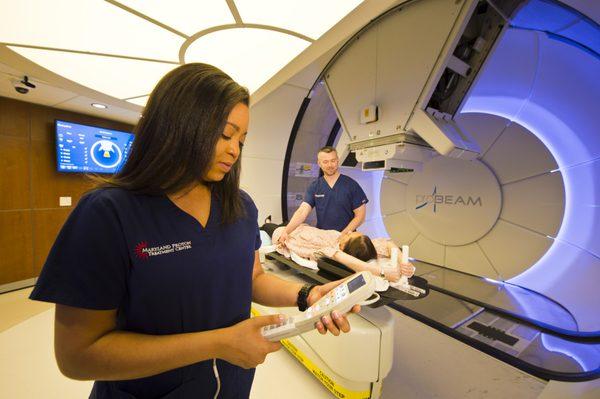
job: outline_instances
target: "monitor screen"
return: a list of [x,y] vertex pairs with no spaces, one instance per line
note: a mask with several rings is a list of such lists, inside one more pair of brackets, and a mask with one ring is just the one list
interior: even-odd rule
[[93,173],[115,173],[125,163],[135,135],[130,133],[98,127],[79,124],[60,120],[55,120],[56,137],[57,169],[60,172]]

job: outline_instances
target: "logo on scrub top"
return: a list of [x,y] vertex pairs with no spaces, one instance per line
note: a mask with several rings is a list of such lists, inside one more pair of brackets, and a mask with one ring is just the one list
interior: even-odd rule
[[134,251],[136,257],[142,260],[146,260],[153,256],[157,256],[192,249],[192,241],[186,241],[168,244],[152,247],[148,247],[147,241],[142,241],[135,246]]
[[148,242],[145,241],[138,243],[135,248],[134,251],[136,255],[139,259],[146,260],[150,257],[147,251],[147,243]]
[[416,195],[416,204],[415,210],[421,209],[429,204],[433,204],[433,211],[436,212],[437,210],[437,205],[446,205],[455,206],[459,205],[466,206],[475,206],[477,205],[482,206],[482,201],[481,197],[472,197],[470,196],[466,197],[450,195],[445,195],[437,194],[437,186],[433,186],[435,187],[431,195]]

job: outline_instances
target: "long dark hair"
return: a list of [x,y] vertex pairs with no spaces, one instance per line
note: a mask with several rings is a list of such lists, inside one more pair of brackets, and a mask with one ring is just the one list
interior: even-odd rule
[[[118,173],[102,182],[101,187],[121,187],[135,192],[152,195],[174,194],[196,182],[203,182],[203,177],[210,167],[216,144],[224,129],[229,113],[238,103],[249,104],[249,94],[246,88],[242,87],[223,71],[211,65],[199,63],[190,63],[176,68],[164,76],[156,86],[150,96],[142,116],[134,130],[135,138],[127,162]],[[245,214],[240,196],[239,183],[241,171],[241,157],[220,182],[210,183],[223,206],[223,223],[231,223]]]
[[347,241],[342,249],[342,251],[359,259],[365,262],[373,259],[377,259],[377,252],[374,245],[369,237],[365,235],[360,235],[362,236],[355,237]]

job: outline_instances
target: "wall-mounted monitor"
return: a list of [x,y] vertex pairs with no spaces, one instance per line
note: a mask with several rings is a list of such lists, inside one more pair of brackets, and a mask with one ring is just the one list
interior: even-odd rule
[[55,120],[57,167],[58,172],[85,173],[116,173],[127,159],[134,137],[131,133],[59,120]]

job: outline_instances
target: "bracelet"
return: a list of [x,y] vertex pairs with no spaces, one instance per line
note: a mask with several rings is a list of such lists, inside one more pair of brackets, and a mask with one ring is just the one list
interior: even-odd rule
[[299,310],[301,311],[305,311],[308,307],[308,298],[310,291],[317,285],[310,284],[306,284],[299,290],[297,298],[297,305]]

